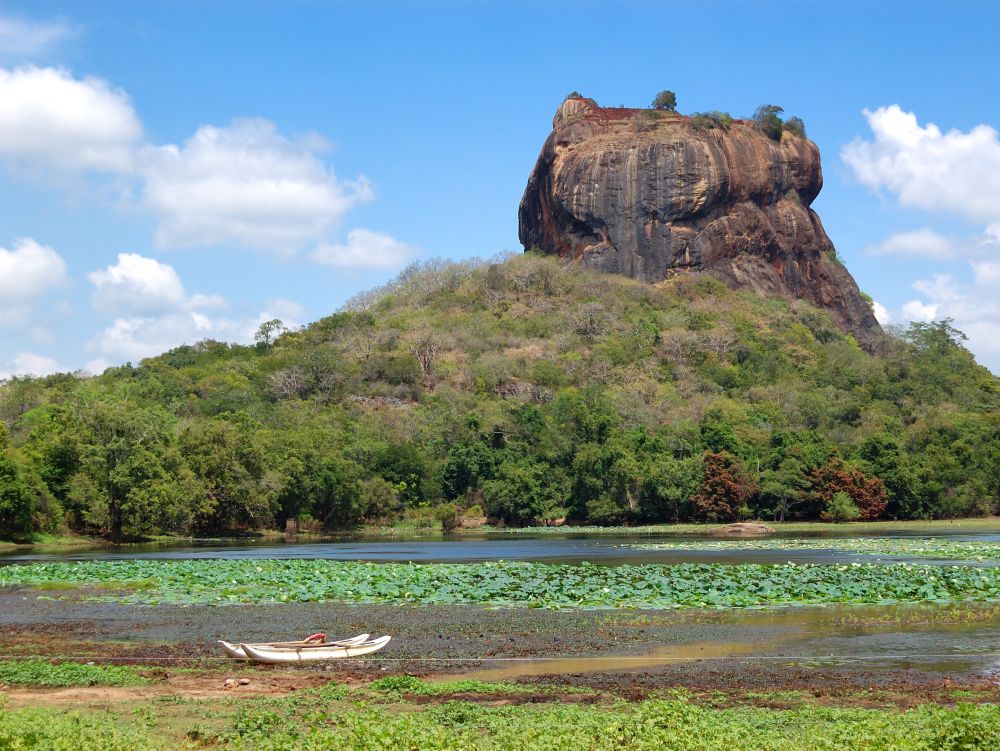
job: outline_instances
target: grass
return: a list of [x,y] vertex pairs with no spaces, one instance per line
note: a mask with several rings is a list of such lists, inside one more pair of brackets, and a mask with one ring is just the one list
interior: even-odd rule
[[804,705],[782,710],[754,707],[719,708],[696,705],[683,695],[631,704],[621,702],[595,705],[561,704],[494,705],[461,701],[424,704],[400,699],[374,702],[337,690],[286,698],[188,703],[152,703],[80,711],[40,708],[0,711],[0,749],[85,749],[95,751],[210,748],[263,751],[291,751],[295,749],[458,751],[488,749],[495,751],[611,751],[620,749],[690,751],[798,751],[805,748],[833,751],[862,749],[904,751],[991,751],[1000,745],[1000,707],[993,705],[923,706],[903,712],[893,710],[830,708]]
[[0,684],[23,686],[54,687],[99,686],[128,686],[145,685],[150,682],[131,667],[72,663],[68,662],[56,663],[35,659],[24,660],[0,660]]
[[[308,602],[423,604],[466,604],[492,607],[607,608],[647,608],[651,609],[753,607],[832,603],[1000,601],[1000,567],[866,563],[845,565],[755,565],[704,564],[620,566],[556,565],[522,562],[500,562],[465,564],[428,564],[366,563],[295,559],[291,560],[141,560],[30,564],[0,567],[0,585],[45,586],[65,582],[88,586],[90,598],[145,604],[216,604]],[[107,581],[126,589],[99,594],[91,590]]]
[[[814,522],[779,522],[754,520],[773,528],[778,534],[796,534],[835,533],[839,535],[907,533],[916,534],[945,530],[949,532],[1000,532],[1000,517],[991,516],[959,519],[852,522],[844,523]],[[660,524],[625,527],[619,526],[573,526],[506,528],[484,527],[463,532],[470,534],[561,535],[578,534],[619,536],[642,535],[696,535],[705,534],[719,528],[720,524],[698,523],[682,523],[678,524]]]
[[867,556],[895,556],[966,560],[1000,559],[1000,543],[991,541],[958,540],[900,537],[889,538],[871,537],[851,538],[777,539],[674,541],[660,541],[653,543],[640,543],[629,546],[645,550],[809,550],[833,550]]
[[554,694],[593,694],[591,689],[563,686],[527,684],[507,682],[490,682],[470,679],[439,681],[426,681],[413,676],[403,675],[399,676],[388,676],[371,682],[364,690],[397,697],[410,696],[432,697],[474,694],[493,696],[510,696],[545,693]]

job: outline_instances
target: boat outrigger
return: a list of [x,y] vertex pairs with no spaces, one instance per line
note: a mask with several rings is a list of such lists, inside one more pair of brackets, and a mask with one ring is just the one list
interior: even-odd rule
[[370,640],[369,634],[361,634],[350,639],[328,642],[324,633],[318,633],[297,642],[243,643],[231,643],[223,640],[219,642],[228,657],[267,663],[294,662],[309,660],[324,660],[350,658],[372,653],[381,649],[392,639],[389,635]]

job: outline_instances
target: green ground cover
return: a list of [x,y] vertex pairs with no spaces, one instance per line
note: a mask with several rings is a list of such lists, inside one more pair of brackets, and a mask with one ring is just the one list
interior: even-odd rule
[[[809,522],[776,522],[768,520],[759,520],[779,533],[793,534],[832,533],[845,536],[855,534],[884,534],[905,533],[910,534],[953,533],[1000,532],[1000,518],[991,516],[959,519],[871,521],[839,523],[815,521]],[[645,535],[702,535],[715,531],[720,525],[716,523],[676,523],[627,526],[568,525],[556,526],[506,527],[483,527],[468,531],[467,534],[483,533],[521,535],[572,535],[576,534],[620,536]]]
[[683,541],[659,541],[655,543],[635,543],[626,546],[646,550],[832,550],[874,556],[915,556],[944,559],[977,560],[1000,559],[1000,543],[992,541],[956,540],[933,538],[889,538],[864,537],[860,538],[792,539],[715,540]]
[[455,701],[419,706],[404,701],[388,704],[345,700],[344,692],[334,692],[320,702],[291,699],[216,702],[208,706],[134,706],[130,712],[68,712],[56,709],[36,708],[0,712],[0,749],[86,749],[94,751],[201,748],[252,749],[256,751],[416,749],[420,751],[453,751],[481,749],[531,751],[637,749],[779,751],[862,749],[904,751],[985,751],[1000,746],[1000,707],[995,705],[923,706],[907,711],[798,707],[789,711],[747,707],[724,709],[697,706],[682,698],[592,706],[552,703],[537,705],[495,706]]
[[48,687],[99,686],[127,686],[144,685],[150,682],[131,667],[72,663],[54,663],[37,659],[24,660],[0,660],[0,685],[37,686]]
[[[953,565],[947,566],[899,564],[803,565],[739,565],[705,564],[620,566],[560,565],[520,562],[498,562],[467,564],[377,564],[320,560],[130,560],[14,565],[0,568],[0,585],[19,585],[49,588],[61,582],[87,586],[88,597],[154,605],[195,603],[216,604],[301,602],[432,604],[475,604],[494,607],[625,608],[746,607],[843,602],[854,603],[980,600],[1000,600],[1000,568]],[[51,596],[66,596],[57,588]]]

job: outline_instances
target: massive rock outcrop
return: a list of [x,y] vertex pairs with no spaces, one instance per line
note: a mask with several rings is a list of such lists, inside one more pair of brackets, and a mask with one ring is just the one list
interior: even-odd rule
[[813,142],[786,132],[777,143],[751,123],[738,121],[724,128],[669,112],[600,107],[591,99],[569,98],[557,109],[552,129],[531,175],[519,211],[520,239],[525,248],[579,259],[585,266],[654,283],[684,272],[705,272],[738,288],[751,289],[763,295],[803,299],[829,310],[836,323],[870,350],[882,331],[853,278],[839,261],[816,213],[809,208],[823,185],[819,151]]

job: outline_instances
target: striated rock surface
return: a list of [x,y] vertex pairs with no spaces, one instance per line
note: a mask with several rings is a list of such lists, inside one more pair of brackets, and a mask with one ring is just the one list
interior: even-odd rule
[[812,141],[785,133],[778,144],[749,123],[737,121],[730,128],[697,128],[691,119],[672,112],[600,107],[591,99],[569,98],[560,106],[525,191],[519,210],[520,239],[525,248],[578,259],[588,267],[655,283],[680,273],[701,272],[763,295],[800,298],[829,310],[836,323],[870,349],[882,331],[853,278],[839,260],[817,214],[809,208],[823,186],[819,151]]

